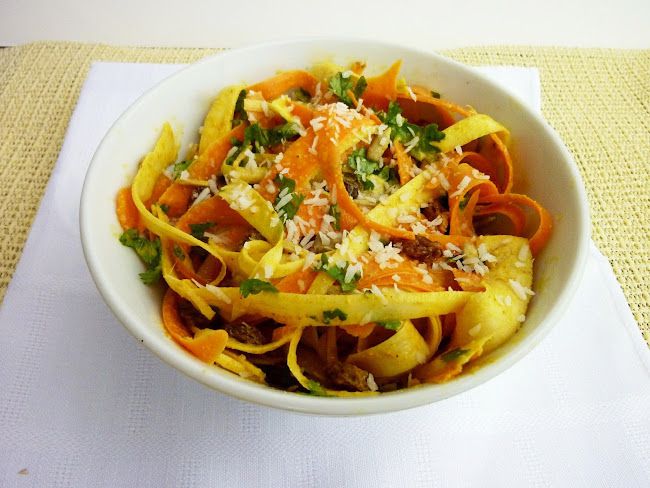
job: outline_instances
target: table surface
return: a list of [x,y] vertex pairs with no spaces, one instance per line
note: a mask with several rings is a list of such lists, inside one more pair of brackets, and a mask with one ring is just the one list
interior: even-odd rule
[[167,0],[115,0],[111,1],[89,0],[82,2],[75,0],[1,0],[0,5],[0,45],[14,45],[40,40],[61,40],[144,46],[205,47],[233,47],[279,38],[327,35],[346,36],[388,40],[408,45],[439,49],[476,45],[552,45],[582,47],[650,48],[650,3],[646,0],[621,0],[614,2],[599,0],[547,0],[543,2],[528,0],[513,2],[509,0],[465,0],[460,9],[452,9],[453,4],[423,0],[400,2],[393,0],[356,1],[332,0],[311,9],[308,2],[298,0],[227,2],[216,0],[188,0],[183,2]]

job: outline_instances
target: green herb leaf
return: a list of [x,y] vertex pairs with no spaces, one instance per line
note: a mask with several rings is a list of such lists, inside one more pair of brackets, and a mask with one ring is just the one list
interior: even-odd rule
[[244,280],[240,285],[240,289],[241,295],[245,298],[251,294],[258,294],[261,292],[265,291],[277,293],[278,292],[277,288],[270,283],[262,280],[252,278]]
[[120,236],[119,240],[124,246],[132,248],[144,263],[148,267],[146,271],[140,274],[141,280],[146,284],[151,284],[157,281],[161,275],[161,246],[159,237],[152,241],[139,234],[138,229],[129,229]]
[[329,396],[326,391],[324,387],[318,382],[312,379],[308,380],[307,387],[310,393],[310,394],[318,396]]
[[244,108],[244,101],[248,92],[244,89],[245,90],[241,90],[236,101],[234,112],[233,121],[232,126],[235,127],[240,124],[247,120],[247,116],[246,112]]
[[464,210],[468,203],[471,196],[470,192],[469,194],[468,192],[459,203],[459,208],[460,210]]
[[161,265],[159,265],[139,274],[139,276],[142,282],[147,285],[151,285],[157,283],[161,279],[162,275]]
[[441,141],[445,136],[444,132],[438,130],[437,124],[429,124],[423,127],[410,123],[402,115],[400,106],[395,102],[390,102],[387,112],[378,114],[379,118],[387,125],[391,128],[391,139],[400,141],[407,145],[417,137],[418,141],[412,149],[410,154],[419,160],[436,153],[440,150],[431,143]]
[[342,72],[338,72],[329,79],[329,88],[340,100],[342,102],[349,106],[354,105],[348,93],[349,89],[353,92],[356,98],[359,98],[366,88],[367,84],[365,77],[361,76],[355,84],[354,80],[352,76],[344,77]]
[[365,77],[361,76],[358,80],[355,87],[353,91],[357,100],[360,98],[367,87],[367,82]]
[[[283,175],[279,175],[273,180],[279,185],[279,192],[274,202],[274,206],[282,222],[285,222],[295,216],[301,204],[305,197],[302,194],[294,193],[296,181]],[[291,199],[280,208],[278,210],[277,206],[287,195],[291,195]],[[281,193],[284,196],[280,197]]]
[[254,123],[245,129],[243,146],[251,146],[258,151],[261,148],[269,146],[270,142],[268,134],[268,131],[261,127],[258,123]]
[[340,221],[341,213],[338,204],[334,204],[332,205],[331,205],[328,211],[329,215],[330,215],[335,219],[333,223],[332,222],[332,227],[337,231],[341,230],[340,229]]
[[353,151],[349,156],[347,162],[348,166],[353,170],[357,179],[362,185],[365,190],[370,190],[374,188],[374,184],[367,177],[380,170],[379,162],[373,161],[366,158],[366,148],[360,148]]
[[387,329],[395,331],[399,329],[401,324],[401,320],[390,320],[386,321],[378,321],[377,324]]
[[321,254],[321,261],[316,270],[321,270],[325,272],[337,281],[340,285],[342,291],[347,292],[351,291],[355,289],[358,281],[361,277],[361,273],[356,273],[351,280],[346,282],[345,279],[346,274],[349,263],[348,263],[342,268],[333,263],[329,264],[329,257],[325,254]]
[[440,93],[435,91],[431,90],[431,92],[430,92],[432,97],[435,98],[439,99],[441,97]]
[[323,322],[328,325],[332,319],[347,320],[347,314],[340,309],[336,308],[337,309],[323,311]]
[[291,95],[293,99],[299,101],[307,103],[311,100],[311,95],[306,90],[302,88],[297,88]]
[[175,164],[172,171],[172,179],[176,180],[177,179],[179,178],[182,172],[188,169],[192,162],[192,160],[187,160],[189,161],[183,161]]
[[295,123],[291,122],[286,122],[286,123],[272,128],[268,130],[269,145],[272,146],[285,142],[299,135],[298,127]]
[[397,173],[395,169],[388,166],[384,166],[376,175],[388,182],[392,182],[397,183],[398,179],[397,177]]
[[430,144],[433,142],[439,142],[444,139],[445,133],[438,130],[437,124],[433,123],[425,126],[421,129],[420,138],[419,142],[417,147],[421,150],[425,152],[430,151],[439,152],[438,148]]
[[283,124],[269,129],[262,128],[257,122],[251,125],[245,129],[244,140],[241,145],[242,149],[250,146],[253,152],[260,152],[261,148],[266,148],[283,143],[300,134],[297,125],[293,122],[287,122]]
[[183,250],[176,244],[175,244],[173,248],[173,253],[176,257],[182,261],[185,260],[186,256]]
[[442,360],[446,362],[450,362],[458,359],[471,351],[459,348],[456,348],[445,353],[440,356]]
[[166,214],[167,214],[169,210],[169,206],[166,204],[162,204],[158,205],[161,210]]
[[205,231],[216,224],[213,222],[204,222],[202,223],[189,224],[192,236],[198,239],[203,239]]

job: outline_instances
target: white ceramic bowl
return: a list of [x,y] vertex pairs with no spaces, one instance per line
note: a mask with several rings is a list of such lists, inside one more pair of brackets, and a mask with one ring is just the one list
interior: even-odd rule
[[[103,297],[114,313],[132,334],[166,362],[209,387],[244,400],[283,409],[315,414],[352,415],[395,411],[435,402],[472,388],[501,373],[528,353],[559,320],[576,289],[586,260],[589,235],[589,218],[583,185],[572,157],[555,133],[542,118],[499,87],[470,68],[430,52],[370,41],[324,38],[270,43],[226,52],[193,64],[163,81],[136,101],[110,129],[95,154],[85,180],[81,202],[81,235],[85,256],[92,275]],[[270,76],[280,69],[305,68],[326,58],[342,64],[355,60],[366,60],[371,71],[380,71],[397,59],[403,59],[402,73],[410,83],[431,87],[457,103],[468,104],[498,120],[511,130],[516,171],[521,177],[514,188],[540,201],[554,216],[555,226],[552,239],[535,264],[535,287],[537,294],[532,301],[523,327],[509,342],[491,354],[483,366],[474,372],[446,383],[362,398],[327,398],[284,392],[241,379],[224,370],[204,364],[176,344],[164,333],[160,317],[161,291],[142,285],[136,272],[141,266],[134,252],[118,243],[120,229],[113,209],[116,192],[130,181],[140,160],[153,146],[163,122],[170,121],[177,133],[182,130],[182,152],[195,138],[212,98],[222,87],[237,83],[252,83]]]

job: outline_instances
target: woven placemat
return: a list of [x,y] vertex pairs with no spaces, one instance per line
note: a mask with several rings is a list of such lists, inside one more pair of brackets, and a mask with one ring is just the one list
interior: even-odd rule
[[[647,175],[650,164],[650,51],[531,47],[483,47],[445,51],[446,55],[472,65],[512,65],[538,67],[541,74],[544,116],[558,132],[574,155],[586,184],[593,220],[593,238],[599,248],[609,259],[646,341],[650,344],[650,179]],[[130,48],[72,43],[36,43],[0,50],[0,301],[6,291],[61,146],[70,117],[91,61],[158,62],[191,62],[218,51],[213,49]]]

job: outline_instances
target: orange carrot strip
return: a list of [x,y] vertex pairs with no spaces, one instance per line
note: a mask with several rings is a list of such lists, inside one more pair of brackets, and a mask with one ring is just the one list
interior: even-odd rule
[[500,138],[495,133],[480,139],[481,143],[478,152],[493,164],[499,173],[499,189],[501,193],[506,193],[511,190],[513,182],[513,171],[511,158],[506,146]]
[[529,242],[532,254],[535,256],[542,250],[550,238],[552,227],[552,218],[549,212],[537,202],[528,196],[520,194],[509,193],[505,194],[491,195],[481,199],[481,203],[509,203],[518,205],[522,207],[527,207],[532,209],[538,216],[538,224],[537,228],[529,239]]
[[471,236],[475,235],[473,224],[473,220],[474,210],[479,199],[480,193],[480,189],[472,193],[466,205],[462,210],[457,199],[452,206],[450,204],[450,234],[457,235]]
[[208,147],[195,162],[190,165],[188,172],[192,178],[202,180],[208,179],[214,175],[219,174],[226,155],[232,147],[232,139],[243,140],[245,129],[245,124],[239,124],[228,133],[221,138],[214,141]]
[[374,330],[377,324],[374,323],[367,323],[369,324],[350,325],[340,326],[344,331],[351,335],[355,337],[361,338],[365,338],[369,336]]
[[[309,288],[317,275],[317,272],[311,268],[297,271],[284,277],[274,284],[277,289],[282,292],[295,293],[304,294]],[[302,287],[300,282],[302,282]]]
[[499,188],[503,188],[503,185],[498,183],[499,179],[498,170],[493,163],[484,156],[478,153],[471,151],[463,151],[460,162],[468,164],[479,171],[489,176],[491,181]]
[[[190,225],[199,223],[212,222],[221,230],[226,230],[219,233],[224,240],[221,245],[234,249],[238,247],[251,232],[251,227],[240,214],[230,208],[229,204],[219,196],[215,195],[190,208],[176,223],[176,227],[183,232],[190,233],[191,229]],[[172,249],[171,255],[175,258],[175,268],[178,274],[188,279],[194,279],[203,284],[207,283],[205,277],[195,271],[193,264],[188,256],[190,246],[183,243],[173,243],[183,251],[183,257],[176,256]]]
[[207,363],[213,363],[225,348],[228,337],[227,331],[220,329],[221,330],[204,329],[192,335],[183,323],[178,311],[178,295],[168,288],[163,300],[162,310],[163,322],[166,330],[175,341],[201,360]]
[[526,216],[523,210],[519,207],[510,203],[492,203],[490,204],[477,207],[474,213],[474,217],[484,216],[496,214],[501,214],[508,218],[511,222],[513,226],[512,235],[516,235],[519,236],[523,234],[526,223]]
[[[387,286],[392,287],[394,283],[401,289],[414,292],[439,291],[446,290],[449,286],[453,285],[453,276],[449,271],[441,270],[429,273],[432,279],[432,283],[425,283],[422,278],[424,276],[416,270],[417,263],[410,259],[406,259],[394,268],[386,269],[381,269],[377,263],[373,260],[369,260],[363,267],[363,276],[358,283],[358,289],[370,288],[373,284],[377,286]],[[399,277],[399,281],[393,280],[395,276]]]
[[298,117],[301,123],[305,127],[309,127],[309,123],[314,117],[314,113],[312,109],[307,105],[303,103],[298,102],[294,102],[289,105],[292,107],[291,114],[294,116]]
[[386,110],[390,101],[396,100],[397,96],[397,78],[402,64],[401,60],[397,60],[386,72],[378,76],[367,79],[367,86],[362,96],[364,100],[365,105],[380,110]]
[[401,185],[405,184],[412,179],[414,164],[412,158],[406,153],[402,144],[396,139],[393,143],[394,152],[396,157],[398,169],[399,180]]
[[[293,179],[296,183],[295,192],[305,195],[311,190],[311,180],[319,174],[320,170],[320,159],[309,151],[312,145],[314,138],[314,133],[310,126],[305,135],[299,138],[290,145],[284,153],[281,163],[282,168],[289,170],[285,173],[286,177]],[[271,182],[275,188],[274,181],[278,174],[278,170],[276,165],[272,165],[266,175],[259,184],[259,193],[268,200],[273,201],[278,192],[277,187],[273,193],[266,190]]]
[[150,209],[152,204],[156,203],[172,182],[165,174],[161,174],[156,181],[151,197],[145,202],[146,209]]
[[[188,171],[190,177],[194,179],[205,180],[220,172],[225,156],[232,147],[232,139],[242,140],[244,136],[245,126],[240,124],[223,137],[212,142],[199,158],[189,166]],[[173,182],[162,195],[158,201],[158,203],[167,205],[168,209],[167,214],[170,217],[180,217],[187,209],[194,187],[176,182]]]
[[172,183],[165,191],[159,199],[158,204],[167,206],[167,215],[170,217],[179,217],[184,213],[188,206],[194,188],[189,185],[184,185],[177,183]]
[[313,96],[316,91],[316,86],[319,80],[306,71],[300,70],[283,72],[273,77],[267,79],[259,83],[249,86],[247,90],[258,92],[262,94],[265,99],[272,100],[292,89],[297,88],[303,88]]
[[420,97],[416,95],[417,102],[413,100],[409,95],[397,94],[397,102],[402,110],[402,115],[411,122],[420,125],[434,123],[438,125],[439,129],[444,129],[454,124],[455,120],[448,109],[442,106],[430,104],[420,101]]
[[[450,112],[456,113],[466,117],[471,114],[471,111],[454,103],[443,99],[432,97],[429,91],[423,87],[413,86],[412,89],[416,97],[418,102],[431,105],[437,107],[442,108]],[[398,98],[410,98],[410,96],[405,94],[399,94]]]
[[295,326],[291,325],[283,325],[285,326],[278,327],[273,330],[272,337],[272,341],[276,341],[288,335],[292,334],[295,330]]
[[123,229],[126,230],[133,228],[138,228],[141,232],[144,228],[144,225],[141,221],[139,213],[132,198],[131,187],[125,187],[120,189],[116,197],[116,213],[120,224]]

